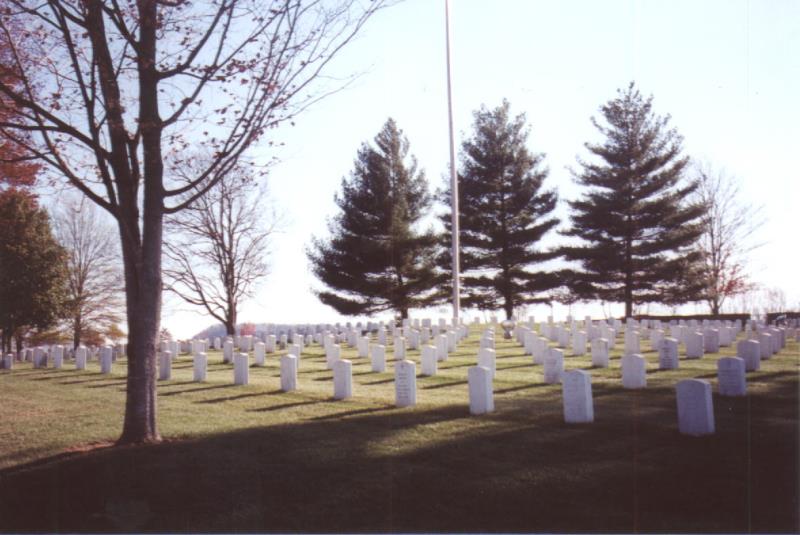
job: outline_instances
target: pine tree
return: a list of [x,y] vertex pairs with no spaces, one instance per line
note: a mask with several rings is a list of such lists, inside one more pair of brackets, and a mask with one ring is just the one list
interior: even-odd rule
[[702,231],[701,223],[702,207],[685,200],[698,186],[683,177],[689,159],[682,155],[682,137],[669,124],[670,118],[657,116],[652,109],[652,96],[644,99],[632,82],[626,90],[618,90],[618,96],[600,108],[605,125],[592,118],[592,123],[606,137],[603,143],[585,145],[590,153],[598,158],[598,162],[578,161],[583,170],[575,174],[576,182],[587,189],[581,198],[570,202],[572,226],[565,234],[583,239],[584,244],[564,248],[565,257],[580,265],[569,276],[571,289],[581,298],[625,303],[625,316],[632,315],[634,305],[651,302],[673,304],[695,299],[700,289],[695,278],[698,255],[692,248]]
[[[492,111],[484,107],[474,113],[473,136],[462,143],[459,177],[459,195],[460,259],[464,294],[462,301],[465,306],[491,310],[502,308],[510,319],[515,308],[525,304],[550,301],[548,291],[559,285],[559,279],[554,273],[534,270],[535,265],[554,258],[558,253],[541,248],[540,239],[558,224],[559,220],[551,215],[557,203],[556,192],[541,190],[548,171],[542,165],[544,154],[530,152],[526,146],[529,133],[524,113],[510,118],[510,104],[506,101]],[[450,265],[450,215],[441,218],[447,230],[444,240],[448,246],[441,260],[442,267]],[[450,207],[450,188],[441,195],[441,200]]]
[[374,140],[374,147],[366,143],[360,148],[350,179],[342,179],[342,191],[334,199],[341,212],[328,224],[331,237],[327,241],[315,237],[307,253],[314,273],[329,290],[316,292],[322,302],[347,315],[365,315],[393,309],[403,318],[407,318],[409,309],[431,305],[437,298],[434,291],[438,278],[435,266],[435,255],[438,238],[432,231],[420,232],[416,229],[432,202],[423,172],[417,170],[416,160],[408,156],[409,142],[390,118]]

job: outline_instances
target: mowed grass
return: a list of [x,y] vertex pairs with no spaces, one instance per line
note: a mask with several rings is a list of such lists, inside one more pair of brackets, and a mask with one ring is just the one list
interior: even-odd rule
[[[0,531],[528,531],[592,531],[799,532],[800,349],[795,341],[748,376],[748,397],[727,398],[716,395],[716,360],[735,353],[733,346],[699,360],[681,359],[679,371],[658,371],[656,353],[643,341],[648,367],[648,389],[635,391],[621,389],[619,339],[608,369],[592,369],[590,356],[566,356],[565,368],[591,371],[596,423],[577,425],[563,424],[560,386],[543,384],[543,369],[498,330],[497,376],[494,382],[496,412],[478,417],[468,415],[467,369],[477,361],[478,329],[431,377],[417,377],[418,406],[395,409],[392,353],[389,347],[387,373],[373,373],[368,359],[356,358],[354,348],[342,351],[353,362],[354,398],[335,402],[331,375],[320,346],[309,347],[301,358],[298,392],[280,392],[278,354],[268,355],[265,368],[251,367],[249,386],[232,386],[233,366],[221,363],[221,354],[210,352],[208,382],[192,383],[192,359],[183,355],[173,363],[173,380],[159,383],[159,426],[165,442],[154,446],[110,447],[120,433],[124,407],[125,363],[118,360],[111,376],[100,375],[96,361],[79,373],[69,361],[62,370],[36,370],[18,362],[14,371],[0,371]],[[712,382],[717,433],[706,437],[684,437],[677,432],[675,382],[692,376]],[[408,353],[420,372],[418,351]]]

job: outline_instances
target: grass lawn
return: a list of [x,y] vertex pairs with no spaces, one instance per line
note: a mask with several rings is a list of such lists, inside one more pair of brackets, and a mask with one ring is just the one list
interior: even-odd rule
[[[657,354],[643,341],[648,366],[648,389],[635,391],[621,389],[619,340],[609,369],[592,369],[589,356],[566,356],[565,368],[591,369],[596,422],[574,426],[563,423],[560,386],[543,384],[543,370],[521,348],[499,336],[494,413],[474,418],[468,411],[467,370],[477,360],[477,331],[430,377],[417,377],[417,407],[395,409],[391,349],[386,373],[371,373],[368,359],[355,358],[355,349],[345,349],[342,356],[353,361],[354,398],[334,402],[332,377],[319,346],[308,347],[300,362],[298,392],[280,393],[278,358],[268,354],[266,368],[251,368],[249,386],[232,386],[232,365],[222,365],[220,353],[210,353],[208,382],[192,383],[192,358],[183,355],[173,364],[173,380],[159,383],[159,426],[165,441],[157,446],[110,448],[122,429],[125,361],[116,362],[113,375],[100,375],[96,360],[82,373],[69,361],[62,370],[39,369],[18,363],[13,371],[0,370],[0,531],[535,531],[581,531],[604,532],[656,531],[735,532],[800,532],[800,346],[794,341],[748,376],[748,397],[727,398],[716,395],[716,360],[735,353],[734,347],[696,361],[681,358],[679,371],[657,371]],[[708,378],[714,389],[715,435],[697,438],[678,434],[674,385],[680,378]],[[419,366],[419,352],[410,351],[410,358]]]

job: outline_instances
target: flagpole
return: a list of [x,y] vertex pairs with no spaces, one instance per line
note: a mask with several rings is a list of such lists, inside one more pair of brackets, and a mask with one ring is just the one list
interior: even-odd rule
[[450,0],[445,0],[446,30],[447,81],[448,107],[449,131],[451,203],[452,212],[451,217],[452,266],[453,276],[453,291],[452,302],[454,319],[458,319],[460,314],[460,263],[459,252],[460,248],[459,231],[459,207],[458,182],[455,161],[455,148],[453,124],[451,69],[450,14]]

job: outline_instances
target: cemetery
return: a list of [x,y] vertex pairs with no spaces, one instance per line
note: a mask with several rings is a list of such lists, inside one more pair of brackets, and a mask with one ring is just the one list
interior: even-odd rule
[[[126,385],[124,348],[35,348],[3,361],[0,377],[5,412],[0,424],[0,530],[83,531],[213,531],[218,530],[295,531],[791,531],[797,528],[800,332],[795,326],[768,327],[757,323],[693,321],[672,325],[646,320],[542,321],[518,320],[507,338],[499,324],[405,321],[405,325],[269,326],[271,332],[225,340],[162,341],[159,354],[158,411],[164,442],[149,446],[110,447],[119,433]],[[700,330],[715,330],[725,345],[703,343],[700,356],[691,353]],[[765,335],[776,341],[767,354],[759,351]]]

